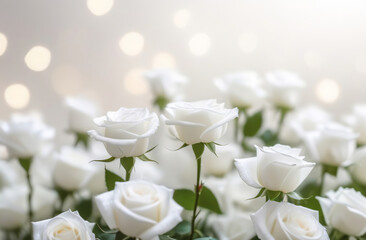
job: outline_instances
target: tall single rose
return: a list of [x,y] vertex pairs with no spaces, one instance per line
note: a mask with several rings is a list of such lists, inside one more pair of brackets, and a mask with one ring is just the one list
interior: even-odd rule
[[161,97],[169,101],[177,100],[182,98],[182,90],[183,86],[187,83],[186,77],[175,71],[167,69],[158,69],[147,72],[144,77],[147,79],[150,84],[151,89],[154,94],[157,98]]
[[305,143],[311,154],[315,160],[323,164],[334,166],[346,166],[352,163],[352,155],[356,147],[356,139],[358,135],[353,132],[352,129],[336,123],[329,123],[319,127],[317,131],[310,132],[306,134],[305,139]]
[[328,198],[317,197],[323,211],[325,219],[328,225],[350,236],[363,236],[366,232],[366,198],[359,192],[357,192],[353,189],[345,188],[340,187],[337,191],[331,191],[326,194]]
[[43,123],[40,119],[33,116],[13,115],[9,122],[0,122],[0,143],[6,146],[8,151],[9,157],[20,158],[29,158],[42,153],[45,148],[49,145],[54,136],[54,129],[47,126]]
[[295,108],[298,104],[300,99],[300,95],[301,91],[305,86],[304,81],[299,78],[297,74],[287,71],[275,71],[273,72],[267,73],[266,78],[267,78],[268,88],[269,100],[278,107]]
[[177,102],[168,104],[166,108],[166,113],[163,117],[165,122],[169,127],[170,132],[181,141],[187,144],[193,144],[202,142],[205,143],[213,142],[221,138],[226,132],[228,126],[228,122],[238,117],[238,108],[230,109],[226,109],[223,104],[218,104],[215,100],[211,100],[193,102]]
[[99,132],[95,130],[88,131],[89,135],[96,140],[104,143],[106,149],[111,156],[118,158],[138,156],[144,154],[147,150],[149,142],[149,137],[155,133],[159,125],[159,119],[155,113],[151,113],[145,108],[121,108],[115,112],[108,112],[106,116],[93,119],[96,125],[103,128],[104,132]]
[[53,239],[62,240],[70,240],[74,239],[81,240],[95,240],[95,236],[92,231],[94,224],[88,222],[82,219],[77,211],[73,212],[69,210],[60,214],[53,218],[37,222],[33,222],[33,226],[34,230],[33,237],[34,240],[55,240]]
[[136,237],[143,240],[157,239],[158,235],[166,233],[178,224],[182,220],[181,217],[182,208],[173,199],[173,190],[167,188],[163,186],[140,180],[135,180],[127,182],[117,182],[115,189],[97,196],[96,201],[98,208],[104,220],[111,229],[118,229],[127,236]]
[[251,216],[257,236],[263,240],[315,240],[328,240],[329,238],[325,229],[319,222],[318,212],[310,209],[284,202],[279,203],[279,202],[268,201],[263,207]]
[[227,96],[232,106],[241,108],[242,107],[249,107],[256,106],[262,103],[266,94],[264,90],[261,85],[261,80],[259,76],[256,72],[249,72],[240,72],[228,74],[221,78],[215,79],[215,84],[217,88]]
[[293,192],[304,180],[309,174],[315,165],[315,163],[304,161],[304,157],[299,155],[302,149],[291,148],[288,146],[280,145],[276,145],[272,147],[265,147],[261,148],[257,146],[257,155],[256,157],[241,159],[236,159],[235,164],[239,172],[240,177],[250,186],[258,188],[265,188],[274,191],[280,191],[284,193]]
[[93,122],[93,119],[98,116],[97,115],[98,111],[97,108],[92,102],[85,99],[84,98],[68,97],[65,101],[68,109],[69,115],[69,130],[70,130],[77,133],[84,133],[86,134],[88,130],[96,128]]
[[63,147],[58,154],[57,152],[54,157],[56,162],[52,174],[54,182],[56,186],[69,191],[74,191],[79,190],[86,185],[97,169],[94,165],[89,162],[93,160],[90,154],[81,148]]

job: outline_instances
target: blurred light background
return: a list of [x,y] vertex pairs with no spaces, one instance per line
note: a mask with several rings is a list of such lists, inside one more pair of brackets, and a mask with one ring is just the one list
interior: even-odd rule
[[67,119],[63,97],[72,95],[85,96],[99,103],[103,111],[115,110],[121,106],[150,106],[152,96],[142,74],[150,68],[175,68],[190,79],[186,100],[213,98],[223,99],[211,80],[229,72],[243,70],[254,70],[263,75],[272,70],[285,69],[297,72],[307,83],[303,104],[315,103],[336,114],[349,112],[354,103],[366,102],[366,0],[188,0],[184,1],[172,0],[64,0],[60,1],[42,0],[0,0],[0,119],[8,119],[12,112],[37,110],[43,113],[47,123],[61,130],[66,129]]

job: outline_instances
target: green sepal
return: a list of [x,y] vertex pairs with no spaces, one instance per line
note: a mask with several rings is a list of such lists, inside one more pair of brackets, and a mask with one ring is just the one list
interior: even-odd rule
[[252,200],[260,197],[264,197],[266,193],[266,189],[265,188],[261,188],[261,189],[255,197],[249,199],[247,200]]
[[104,162],[105,163],[114,161],[116,158],[114,157],[110,157],[110,158],[102,160],[94,160],[90,161],[90,163],[93,162]]
[[336,166],[333,166],[325,164],[322,164],[322,171],[323,173],[327,173],[331,175],[336,177],[337,176],[338,168],[340,167]]
[[135,161],[136,160],[132,157],[123,157],[125,158],[120,158],[120,162],[121,164],[124,168],[126,172],[126,175],[130,175],[132,171]]
[[145,154],[150,152],[154,150],[158,145],[155,146],[145,152]]
[[146,161],[158,163],[158,162],[149,158],[144,154],[141,155],[136,157],[143,161]]
[[204,151],[204,145],[205,147],[204,143],[195,143],[197,144],[193,144],[192,147],[194,153],[196,158],[197,159],[201,158],[202,155]]
[[125,180],[121,177],[117,175],[111,171],[109,171],[105,166],[105,180],[106,186],[108,191],[114,190],[116,181],[117,182],[124,182]]
[[164,109],[169,102],[169,101],[166,97],[162,96],[157,96],[153,103],[154,105],[158,106],[161,111],[164,110]]
[[190,145],[185,143],[177,149],[171,151],[177,151]]
[[75,134],[76,138],[74,146],[76,147],[80,142],[85,148],[88,148],[89,144],[90,138],[88,134],[83,132],[78,132],[70,131]]
[[32,157],[27,157],[29,158],[19,158],[18,160],[23,169],[27,172],[29,172],[31,165],[32,161]]
[[276,201],[282,201],[281,196],[283,196],[283,193],[280,191],[276,191],[268,190],[267,188],[266,193],[266,198],[267,200]]
[[245,123],[243,128],[243,132],[244,136],[248,137],[252,137],[256,135],[260,129],[262,125],[263,119],[263,115],[262,111],[259,111],[257,112],[251,116],[248,117]]
[[217,157],[216,151],[216,147],[214,142],[210,142],[208,143],[204,143],[205,146]]
[[295,192],[292,192],[285,194],[290,198],[294,200],[301,201],[306,200],[311,198],[311,196],[306,198],[304,197],[303,197],[297,193]]

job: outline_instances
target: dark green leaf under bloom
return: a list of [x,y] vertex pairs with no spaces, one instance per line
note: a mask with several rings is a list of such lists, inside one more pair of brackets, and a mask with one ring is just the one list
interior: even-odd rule
[[106,168],[105,169],[105,181],[108,192],[109,191],[113,190],[115,187],[115,183],[118,182],[124,182],[125,180],[121,177],[110,171]]
[[252,137],[256,135],[260,129],[262,125],[263,117],[262,111],[259,111],[257,112],[251,116],[248,117],[244,125],[243,130],[243,135],[247,137]]

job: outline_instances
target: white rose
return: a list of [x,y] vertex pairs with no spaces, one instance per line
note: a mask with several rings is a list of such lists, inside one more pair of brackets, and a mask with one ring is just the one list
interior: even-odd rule
[[352,162],[353,162],[349,169],[352,175],[356,180],[364,185],[366,185],[366,146],[361,148],[356,149],[356,150],[352,158],[353,158]]
[[239,172],[240,177],[250,186],[258,188],[265,188],[274,191],[280,191],[286,193],[293,192],[304,180],[309,174],[315,165],[315,163],[311,163],[303,160],[304,156],[299,156],[301,149],[291,148],[288,146],[280,145],[276,145],[272,147],[265,147],[261,148],[257,146],[257,157],[242,159],[236,159],[235,164]]
[[60,152],[55,154],[55,158],[56,162],[53,171],[53,179],[56,186],[60,187],[65,190],[72,191],[79,190],[86,185],[89,180],[97,170],[95,166],[89,162],[93,160],[90,154],[81,148],[75,148],[66,146],[66,147],[61,148]]
[[95,130],[88,131],[88,134],[93,138],[104,143],[106,149],[111,156],[118,158],[139,156],[143,154],[147,151],[149,142],[149,137],[155,133],[159,125],[159,119],[155,113],[151,113],[145,108],[121,108],[115,112],[108,112],[106,116],[100,117],[94,119],[95,124],[104,128],[104,133],[100,133]]
[[326,230],[319,222],[318,212],[310,209],[284,202],[279,203],[279,202],[268,201],[260,210],[253,214],[251,216],[257,236],[261,239],[266,240],[325,240],[329,239]]
[[127,182],[117,182],[114,191],[110,191],[97,196],[96,201],[99,210],[104,220],[111,229],[118,229],[123,233],[129,236],[138,238],[143,240],[158,239],[158,235],[163,234],[175,227],[181,220],[181,213],[183,209],[173,200],[173,190],[167,188],[163,186],[140,180],[135,180]]
[[0,229],[9,230],[20,228],[26,223],[28,219],[27,210],[27,188],[24,186],[11,186],[13,187],[6,188],[0,191]]
[[182,94],[182,88],[187,82],[187,78],[175,71],[166,69],[158,69],[147,72],[145,76],[150,84],[152,91],[156,97],[164,97],[170,101],[180,99]]
[[356,132],[360,134],[358,139],[357,140],[358,143],[362,144],[366,144],[366,105],[357,105],[353,107],[353,113],[347,117],[345,119],[345,123],[349,126]]
[[32,157],[43,152],[45,148],[50,142],[54,136],[54,129],[51,128],[45,125],[41,120],[31,116],[14,115],[9,122],[0,122],[0,143],[6,146],[10,157],[19,158],[25,158]]
[[263,103],[265,95],[265,91],[261,87],[261,80],[259,76],[256,72],[240,72],[229,74],[221,78],[215,80],[215,84],[217,88],[227,96],[230,101],[231,105],[237,107],[251,107]]
[[358,135],[354,133],[351,129],[336,123],[328,123],[328,124],[320,126],[319,130],[317,131],[310,132],[305,135],[305,143],[308,149],[315,160],[324,164],[335,166],[345,166],[349,165],[352,161],[351,157],[356,147],[356,139]]
[[219,240],[249,240],[256,236],[254,229],[253,224],[249,215],[249,214],[244,213],[236,211],[228,214],[227,215],[215,216],[211,223],[214,231],[218,237]]
[[218,104],[215,100],[210,100],[193,102],[177,102],[168,104],[165,110],[167,115],[163,116],[166,124],[170,126],[169,130],[173,135],[186,144],[193,144],[201,142],[206,143],[215,141],[221,138],[225,133],[228,126],[228,122],[238,117],[238,108],[230,109],[226,109],[223,104]]
[[328,198],[317,197],[323,211],[325,219],[328,225],[348,235],[353,236],[361,236],[366,233],[366,198],[359,192],[357,192],[353,189],[345,189],[341,187],[336,191],[331,191],[326,194]]
[[299,78],[297,74],[291,72],[285,71],[274,71],[276,72],[271,72],[266,75],[268,86],[269,100],[274,104],[279,107],[284,107],[293,108],[298,105],[300,98],[299,100],[301,90],[305,87],[304,81]]
[[97,107],[91,102],[83,98],[69,97],[65,100],[69,115],[68,117],[69,123],[69,130],[79,133],[84,133],[86,134],[88,130],[96,128],[93,122],[93,120],[97,115],[97,111],[98,113]]
[[229,172],[233,167],[234,158],[238,157],[240,153],[240,149],[237,145],[231,144],[233,145],[217,146],[216,147],[216,155],[214,154],[210,151],[205,151],[202,155],[202,168],[203,172],[205,175],[209,175],[222,176]]
[[299,144],[304,137],[307,132],[318,130],[317,129],[320,124],[325,124],[331,121],[331,116],[326,112],[322,109],[316,106],[308,106],[303,108],[302,108],[288,114],[285,119],[280,135],[280,139],[284,142],[290,144],[295,145]]
[[92,232],[93,224],[83,220],[77,211],[73,212],[69,210],[60,214],[53,218],[37,222],[33,222],[33,240],[70,240],[74,239],[81,240],[95,240],[95,236]]

